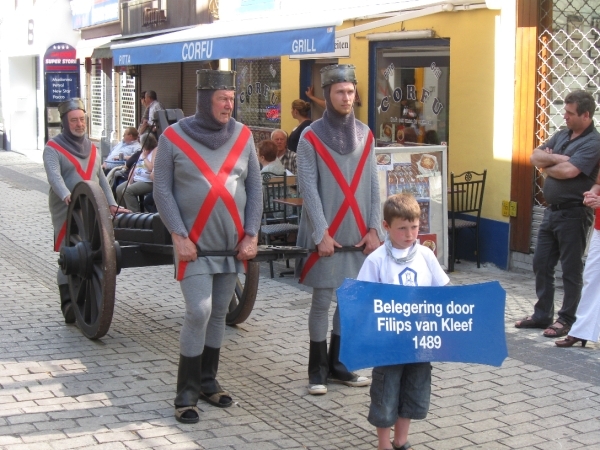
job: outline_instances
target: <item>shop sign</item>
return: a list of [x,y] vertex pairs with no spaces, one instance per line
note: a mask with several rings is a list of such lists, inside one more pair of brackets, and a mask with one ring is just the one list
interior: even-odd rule
[[319,53],[307,55],[290,55],[290,59],[318,59],[341,58],[350,58],[350,36],[344,36],[335,38],[334,48],[335,48],[334,52],[324,53]]
[[46,85],[47,99],[48,103],[61,102],[70,98],[78,97],[77,80],[77,74],[71,73],[50,73],[46,75]]
[[315,55],[329,51],[334,48],[334,27],[321,27],[315,28],[251,34],[190,40],[186,42],[174,42],[158,43],[153,45],[141,43],[140,45],[122,47],[118,44],[113,50],[113,58],[117,66],[199,61],[226,58],[235,59],[257,57],[272,57],[278,55]]
[[72,23],[73,29],[79,29],[109,22],[119,21],[119,0],[71,0],[70,4],[72,12]]
[[56,43],[48,48],[44,56],[44,66],[45,72],[78,72],[79,68],[78,62],[76,56],[76,49],[68,44],[64,43]]

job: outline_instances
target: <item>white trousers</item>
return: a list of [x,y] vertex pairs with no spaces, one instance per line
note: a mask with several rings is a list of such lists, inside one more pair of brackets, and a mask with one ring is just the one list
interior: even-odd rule
[[570,330],[569,335],[578,338],[595,342],[598,342],[600,335],[600,231],[594,228],[583,275],[583,280],[584,284],[580,302],[577,309],[576,316],[576,321]]

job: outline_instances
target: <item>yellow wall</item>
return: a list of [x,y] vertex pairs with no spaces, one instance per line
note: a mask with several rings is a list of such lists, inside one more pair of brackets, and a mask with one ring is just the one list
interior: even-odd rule
[[[510,161],[493,158],[493,138],[495,29],[496,17],[500,12],[484,9],[436,14],[403,22],[404,30],[434,29],[437,37],[450,39],[450,84],[449,113],[449,163],[448,172],[461,173],[466,170],[481,171],[486,168],[488,172],[484,202],[483,216],[491,219],[508,222],[508,218],[501,216],[501,201],[510,198],[510,180],[511,172]],[[367,124],[370,105],[368,91],[369,63],[369,42],[364,37],[368,33],[398,31],[402,28],[400,23],[359,33],[351,36],[350,49],[351,58],[339,59],[340,63],[355,65],[362,106],[356,108],[356,117]],[[299,62],[282,56],[282,127],[289,132],[298,124],[291,116],[291,102],[299,96]],[[364,23],[359,21],[345,23],[340,29]],[[505,124],[509,133],[512,124]]]

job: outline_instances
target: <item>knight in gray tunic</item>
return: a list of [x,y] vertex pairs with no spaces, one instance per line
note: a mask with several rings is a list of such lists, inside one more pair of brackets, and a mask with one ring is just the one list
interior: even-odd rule
[[[373,137],[368,127],[355,118],[352,106],[354,100],[356,80],[353,65],[332,65],[321,69],[321,79],[326,101],[326,110],[322,118],[314,122],[303,131],[297,148],[298,184],[304,200],[297,245],[317,251],[299,261],[295,268],[301,283],[314,287],[309,320],[310,347],[309,354],[309,394],[326,394],[328,380],[352,386],[368,386],[371,380],[349,372],[339,360],[340,340],[339,312],[337,306],[334,314],[329,353],[327,347],[328,314],[334,290],[348,277],[356,277],[367,255],[378,247],[382,239],[380,201]],[[337,247],[365,247],[360,251],[334,252]]]
[[[197,105],[196,114],[168,127],[160,137],[154,167],[154,199],[161,218],[173,238],[176,272],[185,302],[184,322],[180,334],[180,355],[175,402],[175,418],[182,423],[195,423],[199,421],[198,399],[202,399],[215,406],[228,408],[233,402],[230,394],[221,388],[216,378],[228,307],[234,293],[238,273],[244,273],[244,262],[256,256],[258,235],[262,213],[262,189],[259,165],[252,137],[248,128],[231,118],[235,91],[235,72],[199,70],[197,74]],[[238,251],[237,257],[198,257],[197,251]]]
[[[83,102],[77,98],[73,98],[58,104],[62,125],[62,133],[47,142],[43,152],[43,158],[44,166],[50,186],[49,197],[49,205],[54,231],[55,251],[59,251],[64,244],[68,206],[71,201],[71,193],[77,183],[83,180],[98,182],[107,199],[112,215],[117,212],[117,204],[101,167],[102,162],[100,153],[86,136],[85,110]],[[68,284],[68,277],[59,269],[57,275],[57,280],[61,301],[61,309],[66,323],[72,323],[76,320]]]

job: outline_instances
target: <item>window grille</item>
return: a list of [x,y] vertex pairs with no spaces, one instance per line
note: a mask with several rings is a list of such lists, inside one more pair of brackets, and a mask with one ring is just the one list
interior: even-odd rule
[[104,128],[104,115],[103,111],[104,97],[104,79],[99,60],[95,60],[98,64],[93,64],[91,70],[90,82],[91,86],[91,99],[90,124],[89,136],[93,139],[101,139]]
[[125,78],[125,85],[121,84],[120,95],[120,115],[119,113],[120,121],[119,139],[123,134],[125,129],[129,127],[137,127],[136,120],[136,107],[138,103],[136,100],[136,79],[124,73],[120,75]]
[[[597,103],[595,118],[596,128],[600,128],[599,116],[600,86],[600,0],[540,0],[540,34],[539,38],[536,131],[537,141],[536,146],[544,143],[551,135],[564,126],[563,114],[564,98],[572,90],[583,89],[593,95]],[[544,206],[545,202],[542,194],[543,178],[540,172],[536,170],[534,193],[534,206]]]

